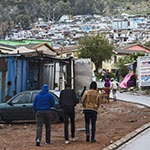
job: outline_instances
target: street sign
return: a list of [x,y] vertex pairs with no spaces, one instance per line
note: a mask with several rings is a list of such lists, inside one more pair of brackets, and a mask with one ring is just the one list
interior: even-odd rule
[[139,88],[141,87],[150,86],[150,56],[140,56],[139,58],[138,56],[137,63],[138,78],[138,84]]

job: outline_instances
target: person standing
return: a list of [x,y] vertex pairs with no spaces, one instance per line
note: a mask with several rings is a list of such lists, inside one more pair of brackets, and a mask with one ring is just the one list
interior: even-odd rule
[[36,137],[36,146],[40,146],[40,144],[42,136],[42,130],[43,124],[45,124],[46,130],[46,144],[50,144],[52,143],[50,138],[51,134],[51,128],[50,111],[51,107],[54,107],[55,105],[55,103],[54,98],[52,94],[48,93],[49,89],[47,84],[44,84],[42,89],[38,95],[34,98],[33,105],[33,111],[34,115],[36,115],[37,124]]
[[118,83],[119,81],[120,75],[118,69],[116,69],[115,72]]
[[110,80],[110,74],[109,70],[106,70],[106,78],[109,78]]
[[106,78],[106,80],[104,84],[105,89],[106,87],[105,93],[108,95],[106,97],[108,100],[109,101],[110,88],[110,82],[109,78]]
[[104,69],[102,71],[102,75],[101,73],[102,77],[102,82],[105,81],[105,75],[106,73]]
[[104,85],[106,88],[110,88],[110,82],[109,78],[106,78]]
[[90,140],[90,130],[89,125],[90,127],[90,121],[91,123],[92,129],[91,138],[91,142],[96,142],[95,135],[96,128],[97,112],[98,109],[100,104],[100,98],[101,100],[100,94],[97,90],[97,84],[94,80],[90,85],[90,89],[86,91],[85,92],[83,96],[82,97],[82,105],[84,109],[83,111],[84,113],[85,124],[86,132],[86,142],[89,142]]
[[71,135],[72,141],[75,141],[75,107],[76,105],[79,101],[76,96],[75,90],[70,88],[71,87],[67,84],[65,87],[65,89],[61,91],[60,96],[60,102],[59,102],[62,109],[63,109],[64,119],[64,130],[65,144],[69,144],[68,128],[69,123],[69,119],[70,119],[71,125]]
[[119,82],[115,81],[114,78],[111,78],[111,83],[110,87],[112,91],[113,95],[113,99],[116,100],[116,92],[119,85]]

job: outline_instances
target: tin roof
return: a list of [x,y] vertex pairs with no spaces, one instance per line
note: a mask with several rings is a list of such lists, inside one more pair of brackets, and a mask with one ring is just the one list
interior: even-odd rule
[[128,46],[119,47],[117,50],[117,52],[122,53],[138,53],[139,52],[150,53],[150,48],[144,46],[144,45],[137,43],[136,44],[126,45]]
[[23,45],[34,44],[38,44],[46,42],[47,43],[50,45],[51,45],[51,41],[39,40],[18,40],[10,41],[4,40],[0,40],[0,44],[6,44],[12,46]]

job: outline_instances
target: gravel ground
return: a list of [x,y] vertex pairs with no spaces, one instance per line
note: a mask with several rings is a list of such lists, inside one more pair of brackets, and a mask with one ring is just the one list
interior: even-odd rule
[[50,150],[48,149],[55,150],[83,150],[87,149],[91,150],[101,150],[105,147],[129,133],[137,128],[138,128],[146,123],[150,122],[150,109],[142,105],[125,102],[119,101],[115,101],[111,100],[110,104],[101,104],[99,109],[96,130],[96,137],[97,143],[90,143],[85,142],[84,116],[82,110],[81,103],[76,106],[76,142],[71,142],[67,145],[64,144],[64,135],[63,130],[64,128],[63,123],[52,124],[52,130],[51,137],[53,144],[49,145],[45,145],[45,131],[43,127],[43,136],[40,147],[35,147],[35,140],[36,126],[35,122],[15,122],[11,124],[0,124],[0,150],[37,150],[35,149],[42,150]]

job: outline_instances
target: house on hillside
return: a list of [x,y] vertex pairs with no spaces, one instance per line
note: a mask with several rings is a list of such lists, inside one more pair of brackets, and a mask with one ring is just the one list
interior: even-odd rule
[[141,53],[149,54],[150,52],[150,48],[144,46],[144,45],[137,43],[135,44],[133,44],[120,47],[117,48],[117,52],[118,54],[116,55],[128,55],[132,54]]
[[110,60],[107,60],[103,62],[102,67],[102,68],[106,69],[111,70],[115,68],[114,65],[115,62],[117,62],[118,58],[126,55],[141,53],[150,54],[150,48],[145,47],[145,46],[138,43],[134,44],[132,44],[116,48],[116,52],[115,50],[114,54]]
[[56,50],[57,50],[59,56],[62,57],[72,57],[77,58],[78,57],[77,54],[77,52],[80,50],[76,47],[78,46],[66,46],[64,47],[63,47],[55,49]]

